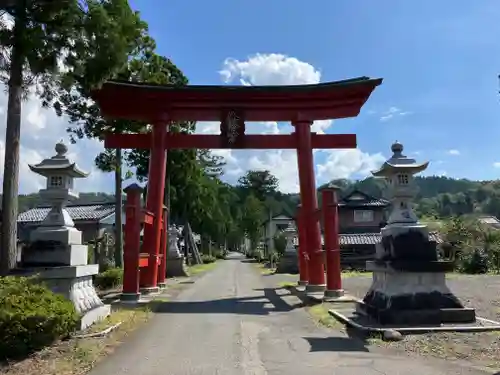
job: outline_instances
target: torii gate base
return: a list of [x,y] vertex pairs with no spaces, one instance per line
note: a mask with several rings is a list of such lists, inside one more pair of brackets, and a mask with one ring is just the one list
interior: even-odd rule
[[[315,85],[254,87],[238,86],[156,86],[116,82],[108,82],[92,95],[100,106],[102,115],[108,118],[142,121],[153,125],[151,134],[109,134],[105,139],[105,148],[145,148],[151,150],[146,208],[153,218],[153,223],[144,228],[144,248],[149,256],[148,265],[140,279],[143,288],[153,288],[157,287],[160,256],[163,198],[166,173],[166,149],[211,149],[215,148],[236,149],[293,149],[297,150],[301,205],[301,223],[299,227],[299,235],[305,242],[304,254],[307,254],[307,291],[311,293],[323,292],[325,288],[325,276],[314,171],[313,148],[356,148],[356,136],[352,134],[315,134],[310,131],[314,120],[335,119],[357,116],[362,106],[382,79],[361,78]],[[176,121],[221,121],[221,135],[182,134],[169,132],[169,124]],[[296,130],[288,135],[245,135],[245,121],[290,121]]]

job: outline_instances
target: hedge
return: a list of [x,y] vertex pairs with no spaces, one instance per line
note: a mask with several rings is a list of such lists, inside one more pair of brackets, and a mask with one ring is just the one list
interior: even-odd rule
[[59,339],[66,337],[72,332],[76,330],[79,316],[71,302],[60,295],[54,293],[42,284],[38,283],[35,278],[15,277],[0,277],[0,356],[2,360],[22,357],[50,345]]
[[110,268],[103,272],[102,272],[95,276],[94,283],[97,288],[101,290],[106,290],[118,287],[118,286],[122,285],[123,281],[123,269],[119,268]]

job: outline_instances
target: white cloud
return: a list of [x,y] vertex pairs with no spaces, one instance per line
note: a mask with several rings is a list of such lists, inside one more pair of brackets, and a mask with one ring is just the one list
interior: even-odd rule
[[493,164],[494,168],[500,168],[500,162],[494,162]]
[[460,151],[455,149],[451,149],[446,152],[450,155],[456,156],[460,155]]
[[370,174],[370,172],[379,168],[386,159],[381,153],[371,154],[365,153],[357,149],[348,149],[350,150],[332,151],[334,150],[323,151],[321,152],[329,153],[325,163],[317,166],[318,174],[318,178],[323,178],[327,180],[352,177],[354,175],[366,176]]
[[391,120],[397,117],[405,116],[410,114],[412,113],[408,111],[404,111],[397,107],[393,106],[394,107],[391,107],[387,110],[381,113],[381,115],[379,119],[381,122],[386,122]]
[[[20,160],[19,191],[24,194],[36,192],[45,185],[45,178],[36,175],[29,169],[28,164],[35,164],[55,155],[54,146],[60,139],[64,139],[68,144],[70,156],[74,157],[78,165],[83,169],[92,173],[88,178],[79,180],[75,183],[75,188],[80,191],[102,191],[113,192],[113,174],[104,174],[96,170],[94,163],[95,156],[104,149],[101,143],[94,140],[83,140],[74,145],[69,144],[66,128],[68,124],[67,120],[56,115],[52,109],[43,109],[40,102],[35,96],[30,96],[22,105]],[[3,89],[0,94],[0,190],[3,182],[3,173],[5,149],[5,138],[7,103],[7,95]]]
[[[310,64],[281,54],[257,54],[245,60],[226,59],[220,72],[221,79],[226,83],[232,83],[236,82],[242,85],[288,85],[311,84],[319,83],[321,79],[321,72]],[[292,150],[268,150],[262,151],[228,150],[233,159],[227,160],[226,173],[227,178],[237,177],[249,169],[258,170],[269,170],[279,179],[281,192],[299,192],[296,151]],[[368,175],[370,171],[377,168],[386,159],[380,154],[371,155],[358,149],[351,150],[332,150],[315,152],[315,155],[326,157],[324,162],[316,166],[318,178],[324,180],[357,176],[361,177]],[[293,130],[291,124],[279,124],[275,122],[247,123],[247,134],[290,134]],[[197,125],[197,133],[216,134],[220,131],[218,123],[202,122]],[[329,120],[324,120],[313,123],[312,131],[323,134],[333,123]]]

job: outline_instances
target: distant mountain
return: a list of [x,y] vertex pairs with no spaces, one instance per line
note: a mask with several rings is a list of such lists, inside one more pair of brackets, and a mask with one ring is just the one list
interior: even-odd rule
[[[415,200],[417,213],[421,216],[431,216],[444,217],[462,214],[486,214],[500,217],[500,181],[477,181],[433,176],[431,177],[416,177],[416,183],[419,188],[419,193]],[[385,180],[370,178],[358,181],[344,179],[334,180],[328,183],[333,183],[341,188],[341,195],[346,195],[354,189],[358,189],[377,198],[382,197],[387,198]],[[298,194],[283,194],[278,192],[270,196],[266,204],[273,216],[283,214],[294,217],[300,199]],[[114,202],[114,195],[103,193],[80,193],[80,198],[73,203],[84,204]],[[38,206],[42,203],[38,194],[19,195],[19,212]],[[319,189],[327,185],[323,184]]]

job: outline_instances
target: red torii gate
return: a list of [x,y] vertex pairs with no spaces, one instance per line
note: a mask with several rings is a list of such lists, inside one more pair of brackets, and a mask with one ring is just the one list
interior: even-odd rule
[[[142,287],[155,289],[157,285],[160,248],[161,236],[164,186],[166,173],[166,149],[297,149],[301,205],[301,223],[298,227],[300,238],[305,238],[305,244],[300,244],[302,254],[307,254],[308,291],[313,292],[325,290],[325,277],[321,242],[313,159],[313,148],[332,149],[356,148],[356,134],[314,134],[310,128],[314,120],[334,119],[356,117],[375,88],[382,83],[382,79],[371,79],[366,76],[354,79],[311,85],[277,86],[164,86],[113,81],[105,83],[101,89],[94,92],[93,97],[100,107],[102,115],[107,118],[144,121],[152,125],[152,132],[147,134],[108,134],[105,139],[105,148],[142,148],[151,150],[146,209],[153,215],[153,224],[144,228],[144,248],[150,256],[145,275],[141,276]],[[178,121],[221,121],[221,135],[211,135],[169,133],[169,123]],[[295,129],[294,133],[286,135],[245,135],[245,121],[290,121]]]

